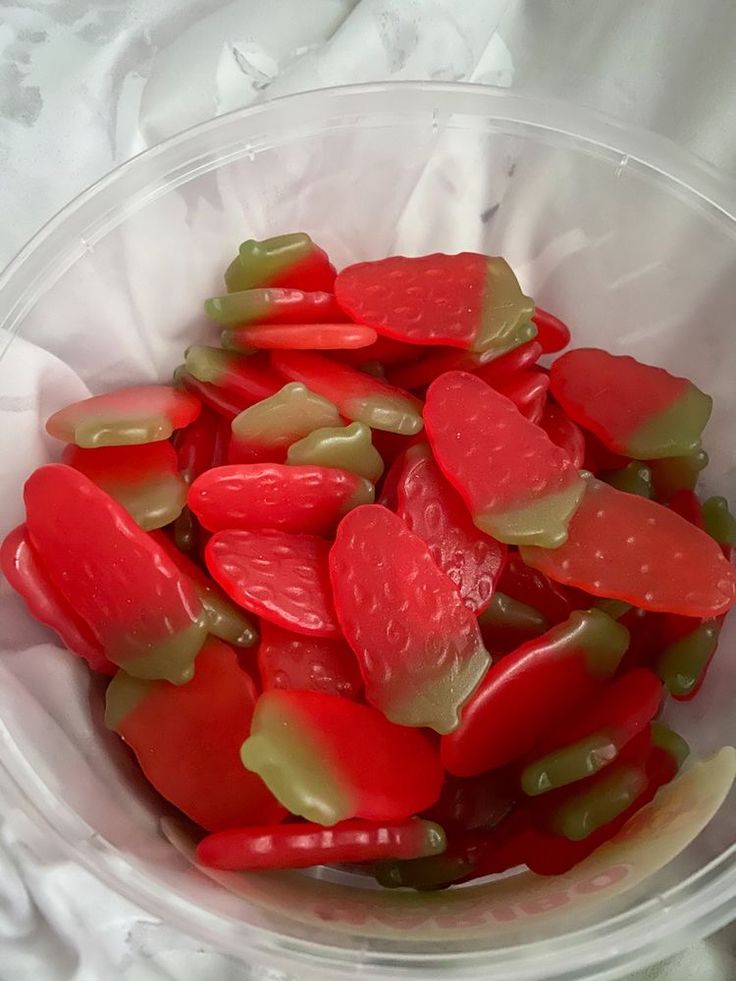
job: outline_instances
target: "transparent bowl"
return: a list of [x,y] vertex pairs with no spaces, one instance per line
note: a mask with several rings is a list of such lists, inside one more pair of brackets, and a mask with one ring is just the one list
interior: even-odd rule
[[[39,419],[68,400],[112,385],[168,376],[191,339],[217,336],[199,314],[203,298],[219,290],[222,270],[240,240],[304,228],[339,264],[393,253],[474,250],[507,256],[527,292],[571,323],[576,342],[629,352],[691,377],[717,398],[706,441],[712,459],[706,491],[736,493],[735,278],[734,186],[672,144],[560,103],[541,102],[475,86],[408,83],[365,86],[301,94],[219,118],[140,155],[83,194],[42,230],[0,278],[1,532],[21,519],[20,484],[33,467],[59,453],[39,432]],[[256,977],[386,979],[608,979],[665,955],[728,922],[736,890],[733,807],[719,807],[734,779],[734,751],[720,749],[736,739],[729,651],[735,635],[731,626],[699,700],[667,711],[705,763],[694,765],[613,842],[563,878],[542,880],[521,871],[492,882],[425,896],[376,890],[366,877],[337,872],[206,876],[190,866],[186,833],[169,823],[174,849],[160,832],[161,801],[143,785],[126,751],[101,725],[102,689],[77,660],[61,654],[51,635],[28,617],[5,584],[0,589],[0,780],[6,800],[112,888],[193,937],[246,959]]]

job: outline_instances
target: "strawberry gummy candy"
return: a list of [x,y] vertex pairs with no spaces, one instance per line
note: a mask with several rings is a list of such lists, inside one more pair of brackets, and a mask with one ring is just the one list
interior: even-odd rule
[[553,549],[566,540],[568,523],[583,494],[584,484],[564,450],[554,444],[543,430],[525,418],[510,400],[473,375],[461,372],[448,372],[433,382],[427,393],[424,417],[429,439],[437,461],[447,477],[463,498],[477,527],[500,541],[510,544],[534,544]]

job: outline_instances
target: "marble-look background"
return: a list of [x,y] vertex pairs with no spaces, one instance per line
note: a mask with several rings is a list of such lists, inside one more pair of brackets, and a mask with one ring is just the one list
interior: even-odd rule
[[[289,92],[349,82],[389,79],[461,80],[507,87],[530,94],[565,98],[662,133],[711,162],[736,181],[736,3],[732,0],[457,0],[119,0],[0,0],[0,266],[7,262],[40,225],[79,191],[137,152],[186,127],[226,111]],[[247,981],[254,976],[247,966],[206,950],[118,898],[82,870],[68,864],[15,817],[0,824],[0,981]],[[638,975],[635,981],[729,981],[736,976],[736,935],[729,929],[665,964]]]

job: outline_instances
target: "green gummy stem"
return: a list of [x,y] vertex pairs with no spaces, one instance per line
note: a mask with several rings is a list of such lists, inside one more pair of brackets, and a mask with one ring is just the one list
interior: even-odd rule
[[665,751],[675,760],[678,771],[683,766],[690,753],[690,747],[683,737],[660,721],[654,720],[651,724],[651,737],[653,745]]
[[609,775],[601,777],[592,788],[582,790],[559,807],[550,818],[550,830],[573,841],[581,841],[603,826],[609,823],[629,808],[644,791],[647,781],[646,773],[639,768],[631,766],[619,766]]
[[409,436],[417,434],[423,427],[423,419],[412,404],[399,396],[382,395],[347,397],[342,404],[343,413],[353,421],[361,422],[370,427]]
[[455,730],[460,723],[461,710],[482,680],[491,664],[490,654],[480,644],[471,654],[455,665],[452,671],[434,679],[424,678],[416,683],[411,690],[381,706],[383,712],[389,720],[399,725],[432,729],[441,734],[447,734]]
[[635,461],[623,468],[603,475],[602,479],[608,484],[621,491],[650,499],[653,495],[652,480],[652,473],[650,468],[646,465]]
[[553,549],[565,544],[568,535],[567,527],[583,496],[585,489],[584,481],[576,476],[568,486],[559,491],[545,495],[533,502],[505,512],[483,512],[473,515],[473,521],[480,530],[502,542],[514,545],[530,545]]
[[712,399],[689,382],[687,388],[669,407],[653,416],[625,438],[626,453],[636,459],[645,460],[682,456],[693,453],[698,447],[701,434],[712,412]]
[[390,861],[378,863],[373,870],[376,881],[385,888],[410,888],[420,891],[429,891],[441,888],[458,880],[473,871],[471,863],[459,857],[438,855],[430,857],[401,861]]
[[697,686],[702,674],[716,650],[720,631],[719,621],[713,620],[701,624],[688,634],[663,650],[657,660],[656,667],[657,674],[672,695],[682,697],[686,696]]
[[593,775],[615,760],[618,754],[618,747],[613,735],[606,732],[598,732],[544,756],[530,764],[523,770],[521,780],[523,791],[530,796],[537,796],[547,792],[579,781]]
[[558,642],[568,651],[579,651],[585,658],[588,671],[595,677],[605,680],[613,675],[630,642],[630,634],[626,628],[599,609],[590,609],[586,611],[574,611],[566,622],[555,629]]
[[105,708],[105,724],[108,729],[117,732],[125,718],[147,697],[155,682],[133,677],[121,670],[114,677],[108,686],[106,693]]
[[272,310],[274,305],[268,298],[268,290],[255,289],[235,292],[206,300],[204,306],[205,314],[211,319],[226,326],[256,323],[268,316]]
[[309,731],[308,723],[282,710],[271,701],[265,703],[262,699],[256,707],[250,737],[242,744],[241,757],[244,766],[260,776],[274,795],[290,812],[313,822],[329,826],[354,815],[355,805],[353,796],[347,788],[341,788],[335,762],[320,744],[318,734]]
[[723,546],[730,547],[736,546],[736,518],[731,514],[726,497],[715,496],[707,499],[702,506],[702,515],[705,529],[712,538]]
[[287,384],[273,395],[244,410],[232,421],[232,431],[235,438],[240,441],[268,446],[287,446],[319,428],[339,426],[341,422],[339,412],[333,403],[309,390],[303,383],[293,382]]
[[488,257],[480,325],[472,344],[472,350],[480,352],[493,351],[496,357],[504,354],[536,336],[536,328],[531,319],[534,312],[534,301],[523,293],[513,271],[506,261],[499,257]]
[[594,607],[605,613],[614,620],[618,620],[633,608],[632,604],[622,600],[613,599],[604,597],[599,599],[594,603]]
[[680,490],[693,490],[703,469],[708,465],[709,460],[708,455],[699,445],[692,453],[682,456],[678,456],[648,461],[652,477],[654,492],[657,499],[667,501]]
[[145,443],[168,439],[173,433],[171,422],[166,416],[153,415],[149,417],[106,419],[93,417],[78,422],[74,427],[73,440],[76,445],[82,448],[93,448],[107,446],[139,445]]
[[105,652],[109,659],[134,677],[146,680],[165,680],[175,684],[186,684],[194,675],[194,665],[195,659],[207,636],[207,621],[203,609],[197,620],[187,627],[165,638],[143,645],[139,642],[131,642],[130,638],[120,638],[120,644],[110,643],[105,644]]
[[377,481],[383,473],[384,465],[380,455],[373,445],[370,428],[363,423],[355,422],[345,427],[325,427],[316,430],[290,446],[287,455],[287,463],[294,465],[305,465],[309,464],[346,470],[357,474],[372,482]]
[[143,530],[148,531],[160,528],[176,520],[179,516],[186,502],[187,486],[178,474],[162,474],[151,479],[136,485],[127,484],[123,486],[105,482],[99,484],[103,489],[120,503]]
[[497,628],[516,631],[521,635],[529,638],[537,636],[545,632],[549,625],[547,619],[536,609],[496,590],[488,606],[478,617],[479,623],[490,629]]
[[222,640],[240,647],[252,647],[258,640],[258,633],[255,627],[241,611],[216,589],[209,586],[196,586],[206,615],[208,632]]
[[241,244],[238,255],[225,272],[225,281],[228,293],[244,291],[267,284],[286,270],[308,258],[313,248],[313,242],[307,234],[298,232],[274,237],[261,241],[250,239]]

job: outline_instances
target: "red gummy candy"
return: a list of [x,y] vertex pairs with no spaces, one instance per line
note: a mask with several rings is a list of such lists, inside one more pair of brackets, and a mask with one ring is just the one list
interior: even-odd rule
[[419,356],[419,350],[415,348],[415,354],[413,358],[390,369],[387,373],[387,378],[390,383],[406,390],[415,390],[423,388],[440,375],[448,371],[457,370],[476,371],[478,366],[474,357],[471,353],[453,348],[429,349],[427,353]]
[[194,659],[205,638],[205,616],[192,582],[183,575],[156,542],[133,521],[124,508],[86,477],[68,466],[53,464],[40,467],[27,480],[24,490],[29,538],[51,582],[89,626],[102,645],[108,658],[129,673],[142,678],[163,678],[174,683],[184,683],[192,677]]
[[281,821],[285,811],[258,776],[243,767],[239,754],[243,740],[248,737],[257,696],[254,682],[240,665],[235,654],[225,643],[209,638],[198,656],[195,675],[185,686],[175,686],[162,682],[148,682],[132,679],[120,671],[107,690],[106,724],[120,735],[133,750],[148,780],[167,799],[203,827],[210,831]]
[[206,866],[228,870],[243,870],[289,868],[304,868],[322,864],[361,863],[383,859],[412,859],[441,852],[445,846],[445,837],[441,827],[415,817],[400,822],[378,823],[361,820],[342,821],[328,829],[319,824],[302,822],[256,828],[230,830],[206,837],[197,846],[197,861]]
[[502,382],[508,382],[515,374],[533,366],[542,354],[542,346],[535,340],[530,340],[507,352],[490,360],[482,361],[483,356],[451,348],[430,350],[420,358],[415,358],[408,363],[399,365],[388,374],[388,380],[393,384],[406,389],[417,389],[427,385],[440,375],[448,371],[461,370],[476,374],[493,387]]
[[590,430],[614,453],[644,460],[686,455],[698,447],[702,431],[710,416],[713,401],[689,381],[672,375],[662,368],[644,364],[629,356],[617,356],[600,349],[586,348],[569,352],[554,361],[550,374],[552,394],[572,419]]
[[533,543],[553,548],[565,541],[567,524],[583,493],[584,485],[566,454],[552,442],[541,429],[524,418],[513,403],[474,375],[450,371],[436,380],[428,389],[424,417],[432,449],[442,470],[466,503],[477,526],[494,537],[509,544]]
[[568,618],[574,610],[587,608],[590,604],[590,598],[581,593],[561,586],[524,562],[522,556],[516,551],[510,551],[497,586],[500,592],[540,612],[552,626]]
[[586,451],[586,438],[583,432],[556,403],[548,399],[538,424],[545,431],[552,442],[564,450],[575,468],[579,469],[583,467]]
[[353,652],[344,640],[301,636],[263,619],[261,626],[261,637],[258,652],[258,666],[264,690],[283,689],[318,691],[358,700],[364,688],[359,667]]
[[55,632],[70,651],[86,660],[91,669],[107,675],[113,675],[117,669],[106,657],[103,649],[89,627],[51,582],[42,567],[28,537],[25,525],[20,525],[8,534],[0,547],[0,569],[13,589],[22,597],[32,615]]
[[[522,775],[522,784],[527,794],[539,796],[562,786],[578,783],[619,760],[626,753],[628,744],[646,730],[660,708],[663,692],[662,684],[653,672],[645,668],[637,668],[613,680],[572,719],[564,721],[561,726],[547,735],[535,749],[533,766]],[[565,774],[565,783],[558,772],[556,783],[552,783],[548,768],[551,762],[544,758],[562,749],[594,738],[598,739],[597,746],[591,743],[587,751],[586,765],[583,772]]]
[[293,324],[332,322],[346,318],[331,292],[317,291],[308,292],[295,288],[274,287],[245,290],[210,299],[205,302],[205,311],[209,317],[225,325],[268,324]]
[[271,789],[292,813],[321,824],[332,825],[339,821],[359,817],[374,821],[391,821],[404,819],[432,805],[439,797],[443,774],[436,750],[425,732],[393,724],[374,708],[339,696],[309,691],[269,690],[259,699],[253,719],[252,734],[242,747],[241,758],[247,767],[261,774]]
[[503,259],[472,253],[461,253],[456,255],[436,254],[412,258],[397,256],[353,265],[340,272],[335,283],[335,294],[338,302],[356,321],[375,328],[380,333],[414,344],[445,345],[481,351],[494,347],[501,353],[510,349],[512,338],[525,323],[529,326],[528,340],[534,333],[529,322],[534,309],[532,301],[522,293],[511,269]]
[[172,560],[179,570],[192,581],[199,596],[206,615],[208,633],[238,647],[251,647],[258,641],[258,632],[240,607],[232,603],[224,593],[203,570],[178,547],[176,542],[161,531],[154,531],[150,533],[153,539]]
[[495,663],[463,709],[460,727],[442,737],[441,751],[443,766],[455,776],[472,776],[509,763],[529,753],[540,738],[590,699],[614,673],[628,644],[628,631],[599,611],[590,610],[574,612],[568,620],[518,648]]
[[240,245],[238,255],[225,272],[225,282],[229,292],[238,292],[263,287],[295,288],[307,292],[330,292],[333,288],[336,273],[325,251],[313,242],[307,233],[297,232],[272,237],[261,241],[250,239]]
[[355,505],[372,502],[374,493],[373,485],[364,478],[349,471],[310,465],[296,466],[268,463],[230,465],[212,469],[200,475],[189,490],[188,504],[203,526],[213,532],[224,530],[273,528],[292,533],[330,535],[342,517]]
[[195,478],[212,467],[218,466],[223,461],[230,432],[230,427],[221,416],[204,406],[200,415],[192,424],[176,433],[173,440],[177,454],[179,471],[187,484],[191,484]]
[[539,423],[541,419],[545,408],[549,386],[549,378],[545,371],[534,369],[518,372],[505,379],[501,379],[491,386],[511,400],[517,407],[523,416],[533,423]]
[[407,393],[350,366],[310,352],[294,352],[284,351],[272,353],[272,365],[287,379],[305,384],[309,390],[327,399],[335,405],[343,416],[353,421],[360,421],[373,428],[395,432],[405,435],[414,435],[422,429],[421,406],[417,399]]
[[481,612],[488,606],[503,568],[506,556],[506,547],[480,531],[473,523],[461,499],[445,479],[426,445],[411,447],[405,454],[396,484],[396,512],[409,529],[425,541],[435,562],[454,582],[465,605],[476,614]]
[[191,374],[181,365],[174,373],[174,381],[189,392],[198,396],[202,404],[226,420],[231,422],[249,403],[244,404],[241,399],[211,383],[200,381]]
[[174,430],[189,425],[198,415],[201,407],[199,400],[190,394],[165,385],[149,385],[116,390],[71,404],[53,414],[46,422],[46,430],[51,436],[85,448],[141,444],[170,438]]
[[476,367],[466,369],[476,374],[493,387],[497,387],[501,383],[507,381],[518,373],[532,368],[536,363],[543,352],[542,345],[534,338],[511,351]]
[[140,526],[148,531],[167,525],[178,518],[185,503],[187,490],[184,478],[179,474],[176,450],[167,440],[131,446],[115,446],[84,449],[71,444],[66,446],[61,461],[89,477],[92,481],[122,504]]
[[[677,764],[667,752],[657,746],[652,746],[644,763],[638,763],[637,767],[645,776],[647,783],[631,805],[613,820],[597,829],[581,840],[574,841],[534,826],[530,809],[520,808],[509,817],[506,835],[499,835],[501,841],[510,838],[515,844],[514,854],[518,860],[516,864],[524,864],[537,875],[562,875],[585,859],[603,844],[616,836],[633,816],[654,798],[659,788],[673,779],[677,771]],[[496,868],[484,868],[476,874],[487,874],[491,871],[504,871]],[[506,831],[503,825],[492,835]]]
[[648,499],[619,491],[601,481],[588,476],[586,493],[569,526],[567,542],[554,550],[534,547],[522,547],[523,560],[557,582],[576,586],[593,595],[623,600],[647,610],[680,613],[687,616],[706,618],[725,612],[736,600],[736,570],[723,556],[717,544],[707,534],[667,508]]
[[590,472],[597,476],[607,472],[623,469],[631,462],[629,457],[614,453],[605,446],[592,432],[580,430],[584,434],[585,450],[582,469]]
[[671,510],[678,514],[690,523],[701,529],[705,528],[702,512],[702,508],[698,497],[693,491],[686,489],[682,489],[674,494],[669,500],[666,506]]
[[352,350],[333,351],[331,357],[343,363],[358,366],[369,363],[379,363],[385,366],[399,365],[404,362],[415,360],[418,352],[416,346],[407,344],[378,334],[375,341],[369,347]]
[[216,532],[210,539],[204,552],[209,572],[235,603],[256,614],[294,632],[323,637],[339,637],[340,633],[335,616],[328,574],[328,542],[310,534],[290,534],[279,530],[265,529],[256,531],[242,529]]
[[533,315],[532,319],[537,328],[536,338],[545,353],[555,353],[563,349],[570,343],[571,335],[569,328],[559,318],[537,306]]
[[281,380],[271,368],[267,354],[259,353],[248,356],[234,352],[206,346],[192,345],[186,350],[184,367],[176,377],[199,393],[217,411],[224,415],[229,415],[231,406],[237,407],[237,413],[274,394],[283,386]]
[[475,616],[463,604],[453,582],[436,565],[425,542],[408,529],[398,516],[378,504],[358,507],[342,520],[328,561],[338,618],[346,639],[357,656],[366,686],[366,697],[392,721],[407,726],[429,726],[439,732],[449,732],[457,726],[459,709],[476,687],[491,661],[483,645]]
[[377,335],[373,329],[360,325],[340,323],[314,323],[312,324],[258,324],[223,332],[222,342],[225,347],[234,350],[254,348],[266,349],[319,350],[366,349],[376,341]]

